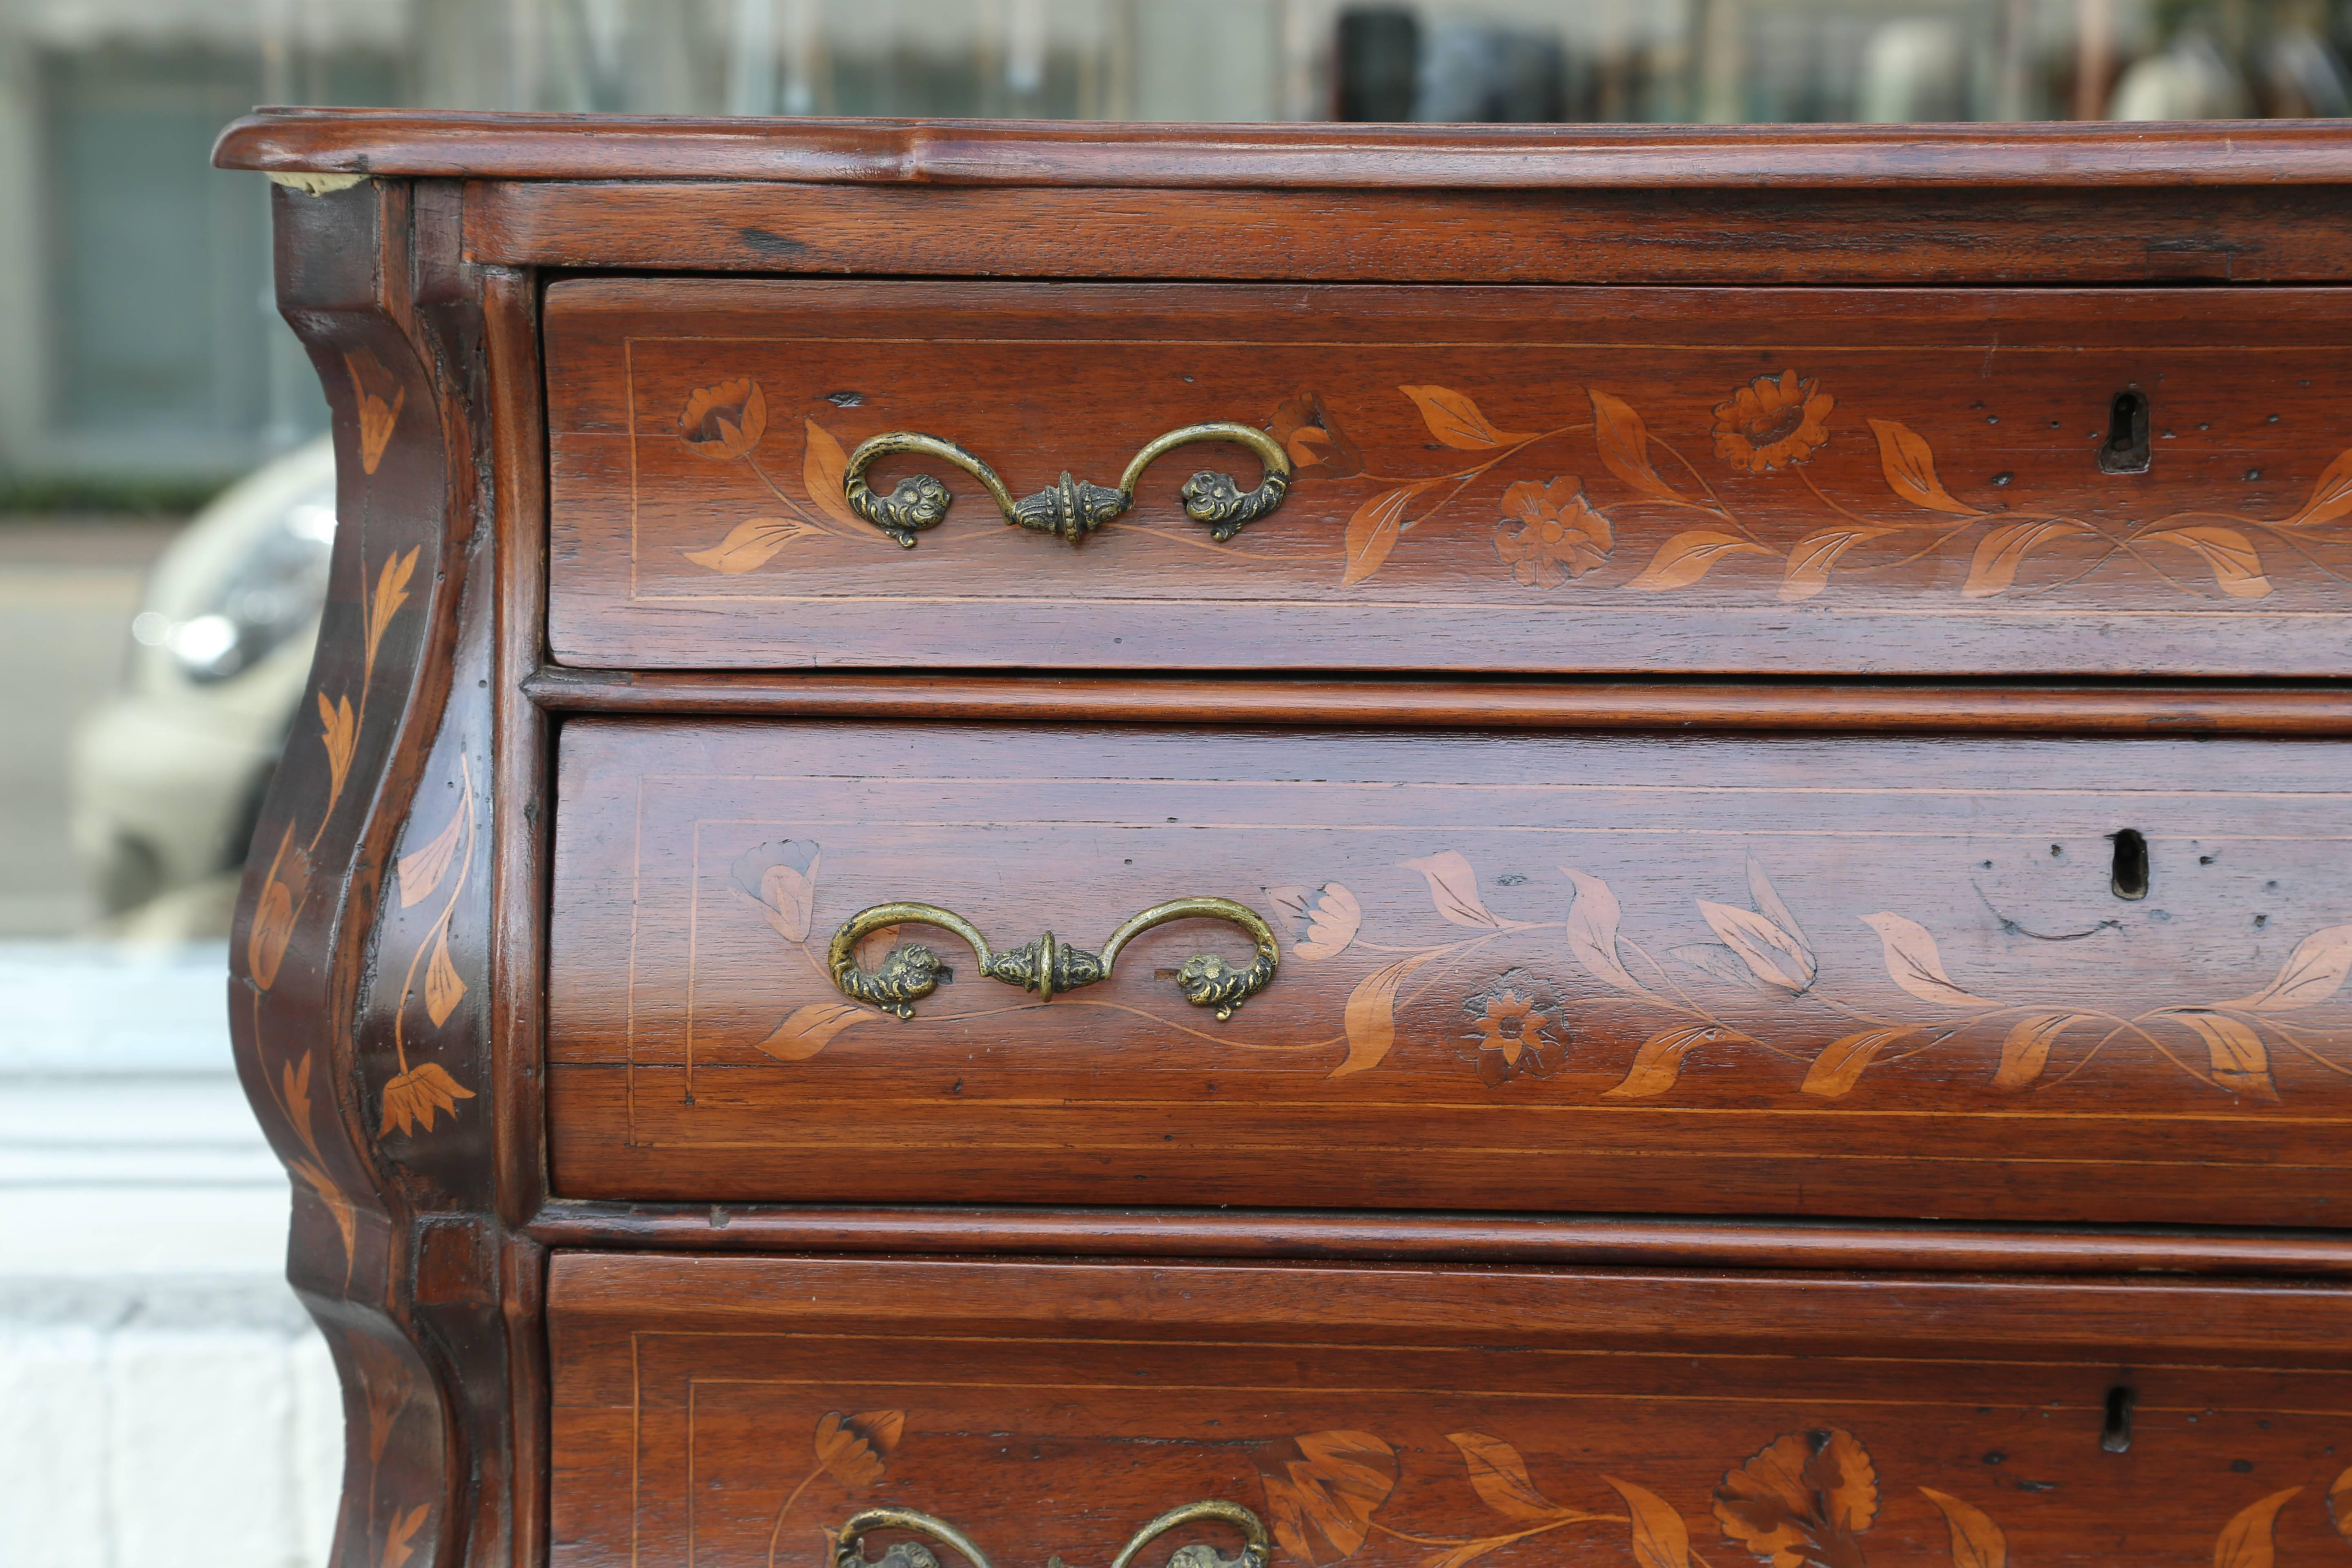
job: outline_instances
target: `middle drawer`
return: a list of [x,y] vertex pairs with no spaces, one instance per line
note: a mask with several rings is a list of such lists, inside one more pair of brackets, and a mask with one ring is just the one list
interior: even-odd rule
[[[578,720],[563,729],[551,954],[551,1143],[555,1189],[565,1196],[712,1201],[892,1201],[1281,1205],[2297,1225],[2337,1224],[2352,1102],[2347,748],[2341,742],[1677,736]],[[908,900],[950,911],[1002,956],[995,979],[949,929],[902,919],[848,945],[859,972],[880,974],[920,943],[950,970],[898,1019],[842,993],[827,947],[860,910]],[[1141,931],[1091,984],[1083,962],[1139,911],[1188,897],[1234,900],[1278,943],[1278,969],[1223,1022],[1181,986],[1247,968],[1254,943],[1244,926],[1191,918]],[[1050,929],[1067,953],[1051,1002],[1013,984],[1020,948]]]

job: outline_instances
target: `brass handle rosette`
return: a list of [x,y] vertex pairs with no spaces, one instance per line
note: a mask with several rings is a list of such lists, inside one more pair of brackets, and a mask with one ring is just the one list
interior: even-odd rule
[[1213,1008],[1221,1023],[1274,980],[1279,966],[1279,949],[1273,931],[1255,912],[1233,900],[1189,897],[1153,906],[1120,924],[1097,952],[1060,942],[1049,931],[1017,948],[995,952],[972,923],[950,910],[925,903],[891,901],[856,913],[834,934],[829,949],[827,968],[843,994],[905,1019],[913,1017],[913,1005],[953,974],[935,952],[921,944],[899,944],[872,971],[857,965],[857,944],[875,931],[901,924],[925,924],[954,933],[974,951],[984,976],[1034,993],[1043,1000],[1107,979],[1126,944],[1145,931],[1176,920],[1215,919],[1239,926],[1255,943],[1255,954],[1247,964],[1236,965],[1214,953],[1196,954],[1177,969],[1176,983],[1190,1004]]
[[[862,1510],[846,1519],[836,1534],[831,1568],[940,1568],[936,1555],[921,1542],[895,1542],[879,1559],[866,1556],[863,1536],[870,1530],[896,1530],[921,1535],[950,1548],[974,1568],[994,1568],[985,1554],[967,1535],[947,1521],[912,1509],[879,1507]],[[1231,1524],[1241,1531],[1244,1543],[1241,1552],[1228,1557],[1205,1543],[1186,1544],[1171,1554],[1167,1568],[1266,1568],[1271,1546],[1265,1527],[1255,1513],[1242,1505],[1205,1499],[1167,1511],[1140,1528],[1112,1562],[1111,1568],[1130,1568],[1142,1550],[1158,1538],[1181,1526],[1203,1520]],[[1058,1554],[1050,1560],[1049,1568],[1064,1568]]]
[[1241,423],[1212,422],[1181,427],[1153,439],[1131,458],[1115,489],[1076,479],[1065,470],[1056,485],[1018,500],[987,462],[953,442],[915,432],[888,432],[865,440],[850,454],[844,470],[844,498],[852,510],[908,549],[917,544],[916,533],[939,525],[953,500],[942,481],[927,472],[901,479],[887,496],[876,495],[864,478],[868,468],[885,457],[907,452],[939,458],[970,474],[986,488],[1009,524],[1055,535],[1074,543],[1132,507],[1137,485],[1149,465],[1168,451],[1192,443],[1223,441],[1245,446],[1260,458],[1265,471],[1257,487],[1245,492],[1229,474],[1202,469],[1187,479],[1179,491],[1188,517],[1209,527],[1214,541],[1227,542],[1246,524],[1275,510],[1286,493],[1293,468],[1283,447],[1265,432]]

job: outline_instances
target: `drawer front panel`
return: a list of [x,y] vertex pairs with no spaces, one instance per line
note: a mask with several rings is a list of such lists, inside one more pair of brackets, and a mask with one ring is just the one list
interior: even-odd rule
[[[2337,1224],[2352,1106],[2352,924],[2347,749],[2339,742],[1686,737],[585,721],[563,730],[551,972],[551,1145],[556,1190],[571,1196],[654,1199],[1225,1204],[2297,1225]],[[1276,979],[1223,1023],[1178,989],[1189,956],[1247,962],[1251,944],[1229,925],[1184,921],[1137,937],[1104,980],[1047,1001],[984,975],[951,933],[910,925],[870,938],[860,962],[920,942],[953,972],[904,1022],[845,998],[826,969],[828,940],[859,910],[914,900],[961,915],[1000,952],[1050,931],[1087,949],[1139,910],[1187,896],[1234,899],[1265,918],[1281,944]]]
[[[553,542],[550,635],[561,662],[646,668],[875,665],[1836,672],[2339,674],[2351,670],[2352,306],[2342,290],[1747,290],[579,280],[552,288],[546,312]],[[1281,505],[1223,543],[1182,514],[1179,486],[1202,468],[1255,485],[1259,459],[1231,443],[1178,448],[1145,471],[1133,507],[1077,544],[1003,524],[981,484],[935,458],[887,458],[872,470],[877,493],[928,470],[954,496],[944,521],[902,550],[841,500],[844,457],[870,437],[912,431],[962,445],[1023,498],[1073,477],[1107,487],[1154,437],[1207,420],[1266,428],[1296,463]]]
[[[828,1532],[865,1508],[914,1509],[960,1529],[995,1564],[1107,1564],[1146,1520],[1201,1499],[1241,1505],[1263,1522],[1276,1568],[1414,1568],[1465,1561],[1738,1564],[2319,1563],[2337,1552],[2352,1436],[2341,1291],[2147,1285],[1731,1279],[1659,1274],[595,1258],[560,1257],[551,1291],[556,1563],[822,1562]],[[1160,1540],[1138,1561],[1155,1568],[1190,1541],[1236,1551],[1234,1528],[1201,1525]],[[909,1535],[873,1529],[867,1556]]]

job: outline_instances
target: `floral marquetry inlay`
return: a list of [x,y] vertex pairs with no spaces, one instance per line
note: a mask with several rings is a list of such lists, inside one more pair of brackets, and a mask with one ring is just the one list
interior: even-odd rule
[[[1391,670],[1530,673],[2332,678],[2352,668],[2352,464],[2350,305],[2311,289],[2287,312],[2274,289],[2176,290],[1316,288],[1265,284],[1046,285],[798,279],[783,282],[567,280],[550,291],[551,639],[560,664],[688,670],[794,668]],[[1246,482],[1284,490],[1247,525],[1202,528],[1201,480]],[[1108,482],[1163,432],[1211,430],[1185,463]]]
[[[1570,1540],[1614,1541],[1639,1568],[1706,1568],[1685,1515],[1657,1490],[1613,1474],[1581,1478],[1580,1489],[1610,1499],[1591,1506],[1557,1500],[1537,1481],[1521,1449],[1498,1435],[1467,1430],[1446,1434],[1460,1486],[1486,1517],[1478,1525],[1419,1521],[1391,1504],[1405,1476],[1407,1458],[1382,1436],[1358,1429],[1309,1431],[1257,1447],[1253,1453],[1266,1526],[1281,1553],[1306,1568],[1331,1568],[1353,1559],[1422,1568],[1455,1568],[1567,1531],[1542,1549],[1556,1552]],[[1864,1539],[1879,1513],[1881,1479],[1863,1442],[1851,1432],[1831,1428],[1788,1432],[1724,1472],[1703,1505],[1723,1543],[1778,1568],[1868,1568]],[[786,1497],[768,1544],[772,1563],[784,1522],[811,1483],[828,1476],[845,1493],[868,1485],[884,1472],[881,1441],[894,1447],[905,1420],[901,1412],[886,1410],[856,1416],[824,1415],[817,1432],[818,1466]],[[1949,1522],[1954,1568],[2006,1568],[2007,1539],[1991,1514],[1949,1493],[1921,1486],[1916,1491]],[[827,1457],[827,1442],[856,1456],[848,1466]]]
[[[1967,561],[1959,598],[2027,597],[2123,569],[2191,596],[2250,602],[2269,596],[2275,570],[2352,582],[2352,448],[2329,462],[2299,509],[2273,519],[2199,507],[2132,521],[1958,497],[1939,476],[1931,442],[1901,420],[1866,415],[1853,429],[1820,378],[1790,368],[1733,388],[1708,407],[1674,414],[1656,432],[1632,403],[1597,385],[1580,389],[1583,416],[1529,430],[1500,429],[1470,394],[1440,385],[1400,385],[1438,447],[1463,455],[1455,466],[1423,473],[1381,472],[1318,391],[1305,390],[1277,405],[1263,425],[1288,453],[1300,480],[1379,484],[1349,515],[1339,550],[1339,586],[1352,586],[1382,571],[1410,530],[1438,521],[1491,529],[1494,553],[1510,581],[1530,591],[1578,587],[1658,595],[1691,587],[1739,558],[1773,574],[1772,598],[1791,604],[1938,555]],[[767,429],[767,395],[756,380],[741,374],[695,389],[679,414],[677,438],[709,458],[746,464],[782,514],[749,517],[685,559],[724,575],[755,572],[797,542],[872,540],[843,500],[844,443],[814,417],[805,419],[800,492],[782,486],[757,456]],[[1800,532],[1758,521],[1684,450],[1686,444],[1726,473],[1799,486],[1812,518]],[[1836,438],[1873,442],[1885,494],[1839,498],[1814,481],[1808,465]],[[1678,516],[1689,523],[1622,564],[1615,558],[1631,521]],[[1580,475],[1543,470],[1588,437],[1607,489],[1597,493]],[[1465,493],[1503,476],[1498,518],[1481,523]]]
[[[1343,584],[1366,580],[1385,566],[1405,531],[1454,509],[1465,489],[1497,469],[1507,472],[1535,449],[1586,434],[1618,493],[1604,504],[1588,497],[1580,477],[1514,478],[1504,491],[1494,549],[1517,583],[1540,590],[1575,580],[1654,595],[1686,588],[1743,555],[1775,563],[1780,602],[1809,601],[1831,587],[1833,573],[1861,578],[1943,552],[1968,552],[1961,597],[1974,600],[2063,586],[2122,562],[2187,595],[2251,600],[2270,595],[2263,549],[2279,552],[2298,569],[2344,582],[2343,561],[2331,565],[2321,554],[2352,546],[2342,527],[2352,508],[2352,448],[2334,458],[2296,511],[2275,520],[2206,510],[2175,511],[2123,526],[2081,515],[2037,512],[1956,498],[1938,477],[1930,442],[1899,420],[1867,418],[1887,493],[1881,500],[1835,499],[1811,479],[1806,465],[1835,435],[1836,397],[1794,368],[1734,389],[1705,426],[1717,462],[1753,478],[1780,473],[1808,491],[1819,522],[1793,538],[1759,528],[1678,446],[1653,431],[1632,404],[1596,386],[1584,389],[1591,417],[1530,433],[1497,430],[1468,395],[1438,386],[1400,386],[1442,446],[1477,455],[1453,468],[1411,478],[1366,470],[1318,395],[1305,392],[1278,409],[1272,423],[1303,473],[1391,481],[1357,508],[1347,525]],[[1629,575],[1607,580],[1621,517],[1664,510],[1705,521],[1668,536]],[[2020,584],[2029,553],[2069,538],[2095,544],[2096,555]],[[2184,579],[2196,571],[2211,577],[2210,591]]]
[[[1675,735],[814,721],[781,724],[583,719],[567,725],[552,920],[551,1072],[582,1182],[706,1198],[979,1188],[1082,1195],[1117,1179],[1137,1202],[1238,1201],[1344,1190],[1370,1146],[1402,1149],[1400,1185],[1451,1205],[1638,1205],[1654,1182],[1701,1184],[1713,1203],[1983,1213],[2010,1199],[2007,1180],[1958,1183],[1958,1166],[2016,1168],[2034,1204],[2111,1203],[2152,1224],[2273,1210],[2324,1223],[2352,1095],[2352,916],[2342,742],[1986,737]],[[1105,931],[1187,900],[1223,900],[1265,930],[1192,918],[1137,935],[1120,959],[1032,985],[1004,963],[1049,932],[1074,967]],[[1265,951],[1279,968],[1240,1008],[1202,1006],[1184,984],[1192,959],[1253,967]],[[2164,1184],[2097,1184],[2094,1171],[2126,1159],[2167,1172]],[[1217,1138],[1226,1158],[1160,1145]]]
[[[250,984],[251,1035],[277,1109],[300,1142],[305,1153],[289,1163],[294,1176],[311,1190],[335,1219],[348,1268],[352,1260],[356,1221],[352,1201],[328,1173],[319,1117],[332,1114],[331,1107],[313,1101],[311,1049],[288,1047],[272,1074],[268,1037],[263,1025],[263,1002],[276,983],[281,963],[313,886],[311,865],[343,795],[367,713],[378,655],[385,634],[406,602],[420,551],[414,547],[384,560],[372,580],[362,559],[363,647],[356,707],[347,692],[331,698],[323,687],[313,693],[319,723],[317,736],[329,765],[328,786],[310,835],[298,843],[298,820],[290,815],[264,876],[248,930],[244,968]],[[384,440],[398,416],[397,398],[379,412]],[[360,366],[353,364],[354,382],[361,384]]]
[[[1564,921],[1508,920],[1487,907],[1475,867],[1453,849],[1398,865],[1423,879],[1435,915],[1469,933],[1444,944],[1407,948],[1373,942],[1360,898],[1340,883],[1272,888],[1266,897],[1287,956],[1315,963],[1339,960],[1359,945],[1379,961],[1347,994],[1328,1076],[1339,1079],[1380,1068],[1398,1047],[1400,1012],[1433,991],[1459,996],[1461,1057],[1488,1090],[1549,1076],[1566,1064],[1580,1008],[1626,998],[1658,1020],[1603,1098],[1646,1101],[1671,1096],[1694,1052],[1741,1057],[1764,1071],[1799,1071],[1801,1093],[1832,1101],[1858,1092],[1873,1068],[1985,1034],[2000,1041],[1991,1088],[2021,1092],[2068,1080],[2105,1058],[2137,1055],[2233,1098],[2278,1100],[2272,1058],[2281,1051],[2334,1073],[2352,1075],[2343,1032],[2307,1016],[2335,998],[2352,972],[2352,922],[2306,933],[2271,976],[2248,975],[2246,993],[2223,998],[2168,1000],[2126,1013],[2053,994],[1985,995],[1948,972],[1931,927],[1893,909],[1854,916],[1876,938],[1885,976],[1913,1005],[1901,1012],[1846,989],[1853,977],[1824,973],[1805,921],[1784,900],[1765,864],[1751,853],[1724,898],[1693,898],[1694,919],[1654,945],[1625,933],[1626,912],[1607,879],[1568,865],[1556,868],[1569,903]],[[785,839],[747,850],[729,872],[732,896],[822,973],[811,925],[822,852],[813,841]],[[781,1062],[806,1061],[851,1027],[885,1021],[880,1010],[835,999],[802,1005],[782,1020],[758,1047]],[[1825,1017],[1845,1030],[1810,1056],[1792,1056],[1768,1032],[1733,1023],[1730,1009],[1762,999],[1808,1025]],[[861,962],[877,966],[907,945],[898,926],[869,937]],[[1145,1014],[1163,1026],[1212,1044],[1249,1047],[1169,1015]],[[1562,971],[1559,985],[1526,966],[1540,960]],[[1495,953],[1509,957],[1484,981],[1455,978],[1497,963]]]
[[[1407,1456],[1377,1433],[1346,1428],[1311,1431],[1256,1446],[1252,1451],[1264,1521],[1279,1555],[1300,1568],[1331,1568],[1352,1560],[1383,1568],[1464,1568],[1485,1558],[1528,1562],[1528,1546],[1555,1560],[1561,1551],[1642,1568],[1710,1568],[1712,1551],[1774,1568],[1871,1568],[1874,1527],[1895,1507],[1938,1521],[1953,1568],[2011,1568],[2011,1542],[1995,1510],[2032,1504],[2013,1500],[1985,1506],[1944,1489],[1882,1474],[1863,1437],[1843,1426],[1787,1430],[1727,1467],[1687,1511],[1666,1492],[1614,1473],[1576,1477],[1575,1502],[1548,1493],[1526,1454],[1504,1436],[1472,1429],[1445,1434],[1462,1501],[1450,1501],[1442,1519],[1423,1520],[1432,1492],[1417,1489],[1418,1510],[1396,1505],[1409,1466]],[[767,1563],[793,1560],[795,1535],[814,1532],[828,1555],[850,1545],[831,1527],[812,1521],[786,1531],[812,1486],[824,1481],[835,1494],[824,1507],[838,1510],[882,1479],[907,1425],[904,1411],[825,1414],[814,1433],[814,1464],[778,1508],[765,1544]],[[2311,1488],[2297,1485],[2247,1504],[2219,1525],[2211,1547],[2214,1568],[2274,1568],[2279,1515]],[[2330,1507],[2352,1494],[2352,1468],[2335,1478]],[[1178,1549],[1177,1565],[1213,1560],[1199,1546]],[[907,1563],[939,1562],[927,1547],[906,1547]],[[2352,1524],[2332,1510],[2329,1521],[2352,1544]]]

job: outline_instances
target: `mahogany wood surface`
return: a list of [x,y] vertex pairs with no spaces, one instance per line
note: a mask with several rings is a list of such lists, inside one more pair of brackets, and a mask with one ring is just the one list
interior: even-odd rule
[[[333,410],[340,527],[315,667],[261,820],[232,943],[231,1019],[241,1077],[293,1184],[289,1271],[344,1384],[347,1459],[333,1568],[810,1561],[850,1508],[885,1500],[946,1514],[1000,1563],[1103,1565],[1159,1510],[1213,1495],[1265,1515],[1275,1568],[1507,1568],[1538,1553],[1669,1568],[2320,1561],[2352,1518],[2346,1165],[2346,764],[2347,131],[2342,126],[1498,130],[694,121],[268,110],[227,132],[224,164],[364,179],[274,192],[279,299]],[[969,443],[1025,492],[1070,469],[1100,481],[1166,424],[1225,416],[1275,428],[1301,467],[1290,499],[1226,547],[1171,519],[1172,488],[1216,447],[1165,458],[1126,524],[1077,550],[1003,531],[971,489],[912,552],[876,543],[818,499],[843,443],[908,426]],[[1278,930],[1279,975],[1223,1024],[1171,984],[1187,953],[1240,954],[1232,928],[1186,922],[1146,934],[1106,981],[1044,1005],[980,976],[945,933],[902,926],[959,969],[905,1024],[848,1002],[821,966],[840,920],[883,898],[942,902],[1008,948],[1049,928],[1078,944],[1179,893],[1235,898]],[[2100,468],[2118,391],[2148,399],[2147,471]],[[1214,1528],[1155,1542],[1139,1567],[1216,1568],[1237,1537]]]
[[1238,188],[1101,190],[782,184],[706,180],[599,184],[488,181],[467,186],[467,247],[477,259],[537,267],[855,275],[1623,284],[1816,285],[1830,283],[2326,283],[2342,279],[2352,208],[2339,186],[2014,188],[1282,191]]
[[[2335,1289],[1887,1278],[1866,1284],[1660,1272],[559,1257],[550,1310],[555,1378],[554,1562],[803,1562],[856,1509],[913,1508],[962,1529],[996,1562],[1107,1562],[1142,1522],[1182,1502],[1215,1498],[1256,1512],[1288,1561],[1403,1567],[1457,1553],[1639,1563],[2231,1562],[2216,1545],[2254,1531],[2287,1563],[2342,1550],[2325,1498],[2352,1448],[2345,1304]],[[1153,1549],[1202,1539],[1234,1551],[1231,1530],[1200,1526]]]
[[669,1205],[554,1199],[531,1220],[530,1234],[550,1247],[683,1251],[1098,1255],[1619,1265],[1845,1270],[2093,1274],[2163,1273],[2252,1277],[2338,1277],[2352,1273],[2352,1239],[2336,1231],[2215,1231],[2177,1227],[1911,1225],[1791,1220],[1713,1220],[1562,1214],[1524,1215],[1350,1211],[928,1205]]
[[541,181],[705,179],[1136,187],[1163,185],[1307,187],[1622,186],[1639,188],[1845,185],[1874,187],[2342,184],[2352,181],[2352,147],[2339,121],[2092,126],[2067,124],[1677,126],[1636,124],[1519,125],[1130,124],[1050,121],[793,118],[730,120],[270,107],[226,127],[214,153],[221,167],[449,178],[488,177]]
[[538,350],[536,280],[528,272],[498,268],[483,273],[484,355],[491,378],[488,423],[498,484],[491,516],[498,596],[492,652],[496,692],[490,702],[493,783],[499,799],[517,805],[506,831],[495,835],[488,974],[493,998],[489,1046],[499,1092],[492,1105],[504,1336],[509,1365],[512,1561],[524,1565],[546,1561],[548,1434],[546,1342],[543,1325],[546,1250],[524,1222],[544,1200],[542,1038],[547,850],[553,823],[541,801],[551,756],[551,726],[521,689],[544,660],[545,531],[544,427]]
[[374,1568],[396,1559],[488,1565],[541,1554],[528,1500],[545,1465],[519,1430],[541,1420],[540,1247],[499,1224],[491,1107],[502,1099],[491,1061],[488,978],[493,830],[491,655],[495,576],[481,558],[490,456],[484,406],[481,282],[459,258],[456,186],[400,181],[312,197],[275,193],[279,303],[310,353],[334,417],[339,528],[316,661],[258,826],[230,948],[230,1023],[240,1073],[261,1124],[293,1180],[289,1277],[324,1332],[344,1387],[346,1496],[334,1527],[333,1561]]
[[[2326,676],[2352,670],[2352,303],[2336,290],[1594,290],[667,280],[561,282],[548,293],[551,649],[561,664],[662,668],[885,665],[1339,669]],[[1210,419],[1269,426],[1299,467],[1281,508],[1223,545],[1181,514],[1174,491],[1199,467],[1256,483],[1256,459],[1232,445],[1181,448],[1145,476],[1135,510],[1076,546],[1004,524],[977,482],[939,462],[886,461],[875,483],[936,469],[958,498],[945,521],[906,549],[851,513],[838,494],[842,455],[872,435],[915,430],[964,446],[1026,495],[1066,471],[1106,483],[1154,436]],[[2102,471],[2117,396],[2146,399],[2147,472]]]
[[[1303,1204],[2290,1225],[2335,1220],[2347,1110],[2346,752],[2331,742],[1728,738],[802,723],[576,721],[562,732],[548,1056],[553,1190],[569,1196],[656,1199]],[[1046,931],[1089,946],[1141,908],[1194,895],[1242,900],[1282,929],[1282,973],[1226,1025],[1186,1005],[1170,978],[1196,950],[1247,956],[1230,929],[1202,922],[1147,933],[1108,982],[1045,1004],[979,976],[948,932],[903,931],[966,971],[902,1022],[845,1001],[824,970],[827,940],[858,909],[916,900],[971,919],[1001,952]],[[2145,897],[2117,896],[2116,834],[2147,843]]]
[[2352,694],[2338,684],[1980,686],[1909,682],[1680,682],[1222,679],[1134,674],[1076,677],[931,672],[914,681],[891,674],[806,672],[785,675],[548,669],[526,677],[521,687],[537,704],[555,713],[666,713],[725,717],[1004,720],[1213,724],[1377,724],[1389,727],[1975,732],[2088,735],[2244,734],[2327,736],[2352,733]]

